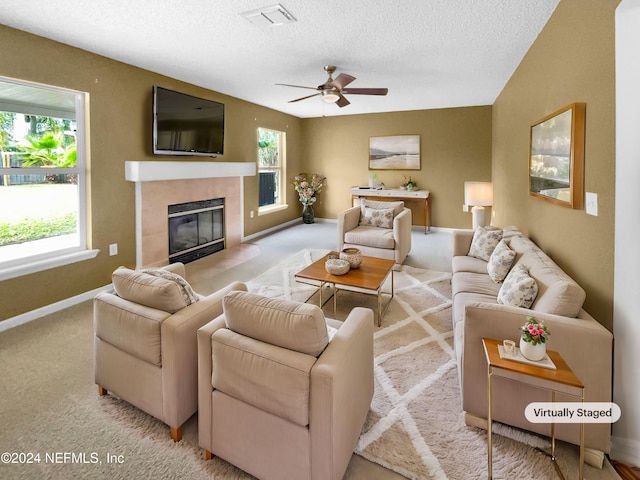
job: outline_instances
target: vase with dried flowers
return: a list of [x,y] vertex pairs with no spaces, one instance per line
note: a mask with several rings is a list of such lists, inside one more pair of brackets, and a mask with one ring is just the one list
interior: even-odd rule
[[304,223],[314,223],[314,216],[313,205],[317,199],[317,195],[321,190],[326,180],[326,176],[315,173],[311,175],[311,180],[309,181],[306,174],[301,173],[294,177],[292,181],[295,189],[299,196],[299,199],[303,206],[302,217]]

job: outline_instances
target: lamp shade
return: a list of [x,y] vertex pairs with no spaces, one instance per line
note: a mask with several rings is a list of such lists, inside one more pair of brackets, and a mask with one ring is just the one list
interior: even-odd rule
[[465,182],[464,184],[465,204],[473,206],[491,206],[493,203],[493,191],[492,182]]

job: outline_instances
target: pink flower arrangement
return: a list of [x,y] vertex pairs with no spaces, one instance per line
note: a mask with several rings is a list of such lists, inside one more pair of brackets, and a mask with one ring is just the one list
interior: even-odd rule
[[522,339],[526,342],[528,342],[535,346],[536,345],[542,343],[546,343],[547,338],[550,334],[549,330],[542,322],[538,322],[534,317],[528,316],[526,324],[520,327],[522,334]]
[[294,177],[293,182],[295,189],[298,193],[300,202],[305,205],[313,204],[316,200],[316,194],[320,192],[326,180],[326,177],[322,175],[313,173],[310,183],[304,174],[300,174]]

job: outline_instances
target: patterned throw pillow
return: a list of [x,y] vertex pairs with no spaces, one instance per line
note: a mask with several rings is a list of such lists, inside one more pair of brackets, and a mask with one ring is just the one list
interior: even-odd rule
[[509,273],[505,279],[503,284],[500,289],[497,297],[498,303],[517,307],[530,308],[534,301],[538,292],[538,288],[534,279],[529,276],[526,267],[520,264],[516,264]]
[[371,226],[390,229],[393,228],[394,210],[393,208],[385,209],[376,209],[368,207],[363,207],[361,212],[360,225],[365,226]]
[[147,268],[140,271],[152,276],[162,278],[169,281],[175,282],[177,285],[186,305],[196,303],[199,299],[188,282],[181,276],[173,272],[160,268]]
[[509,272],[516,255],[515,251],[511,250],[506,241],[503,238],[498,244],[491,255],[487,267],[487,271],[494,282],[499,283],[503,281]]
[[490,229],[483,227],[477,227],[474,233],[468,256],[478,258],[488,262],[492,253],[502,238],[503,232],[501,229]]

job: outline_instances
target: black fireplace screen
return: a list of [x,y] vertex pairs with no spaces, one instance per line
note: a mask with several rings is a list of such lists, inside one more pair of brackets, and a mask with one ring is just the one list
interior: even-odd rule
[[168,206],[169,219],[169,262],[189,262],[224,249],[224,198],[214,199],[190,202],[176,205]]

